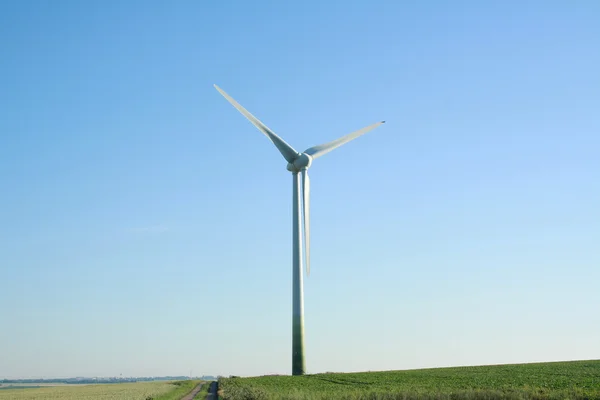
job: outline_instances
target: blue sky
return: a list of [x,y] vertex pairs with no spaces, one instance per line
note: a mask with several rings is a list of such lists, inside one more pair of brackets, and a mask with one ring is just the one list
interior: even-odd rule
[[307,371],[311,372],[377,370],[462,365],[600,358],[600,206],[600,52],[600,4],[594,1],[418,2],[367,1],[245,2],[154,1],[86,2],[4,1],[0,14],[0,377],[27,377],[198,374],[250,375],[291,372],[291,177],[275,147],[212,88],[218,84],[299,151],[383,119],[387,124],[315,161],[311,169],[312,272],[305,285]]

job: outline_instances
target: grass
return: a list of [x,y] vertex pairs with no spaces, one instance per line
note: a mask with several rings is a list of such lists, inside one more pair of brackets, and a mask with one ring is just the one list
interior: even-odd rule
[[331,373],[301,376],[269,376],[249,378],[221,378],[219,382],[223,400],[267,400],[282,399],[305,400],[402,400],[423,399],[427,400],[496,399],[526,399],[543,400],[547,399],[600,400],[600,360],[583,361],[449,368],[338,374]]
[[203,384],[202,388],[198,394],[197,393],[196,399],[204,400],[208,394],[208,393],[210,386],[211,381],[207,381]]
[[178,400],[193,389],[201,381],[179,381],[173,382],[164,381],[144,382],[111,384],[67,385],[27,389],[23,388],[19,389],[8,389],[0,390],[0,400],[121,400]]
[[[172,382],[172,385],[176,386],[176,389],[158,396],[152,398],[147,400],[180,400],[184,396],[193,390],[201,381],[197,380],[188,380],[184,381],[180,381]],[[196,398],[201,398],[200,396]]]

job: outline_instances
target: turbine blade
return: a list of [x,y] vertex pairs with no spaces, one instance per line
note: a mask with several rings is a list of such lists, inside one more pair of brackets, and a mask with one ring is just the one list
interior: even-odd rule
[[304,226],[305,247],[306,261],[306,266],[307,276],[311,275],[310,274],[310,226],[309,222],[310,196],[310,181],[306,167],[302,171],[303,184],[302,188],[303,194],[303,204]]
[[340,138],[327,143],[312,147],[304,151],[304,153],[309,154],[314,159],[319,157],[350,141],[366,133],[384,123],[386,121],[382,121],[366,127],[351,133]]
[[214,86],[230,103],[254,125],[269,138],[288,162],[292,163],[298,155],[298,152],[292,148],[292,147],[249,112],[235,100],[215,84]]

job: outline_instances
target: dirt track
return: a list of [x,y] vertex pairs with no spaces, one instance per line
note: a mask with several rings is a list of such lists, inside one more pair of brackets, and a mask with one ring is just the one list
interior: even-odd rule
[[204,385],[209,385],[208,395],[206,396],[206,400],[217,400],[218,398],[217,393],[218,387],[216,381],[211,382],[207,382],[197,385],[192,391],[180,400],[200,400],[196,398],[197,394],[201,391]]
[[200,392],[204,384],[205,385],[209,383],[202,383],[198,385],[197,385],[191,392],[181,399],[182,400],[191,400],[195,399],[196,395]]

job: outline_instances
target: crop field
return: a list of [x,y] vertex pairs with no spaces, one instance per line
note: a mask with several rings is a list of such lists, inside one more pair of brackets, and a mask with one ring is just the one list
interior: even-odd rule
[[306,400],[377,400],[446,399],[450,400],[471,399],[545,399],[600,400],[600,360],[506,365],[444,368],[397,371],[355,373],[321,374],[298,376],[270,376],[247,378],[220,378],[219,385],[222,400],[266,400],[283,399]]
[[65,385],[37,388],[6,389],[0,390],[0,400],[114,400],[178,400],[193,389],[200,381],[180,381],[176,382],[160,381],[153,382],[144,382],[108,384],[74,385]]

